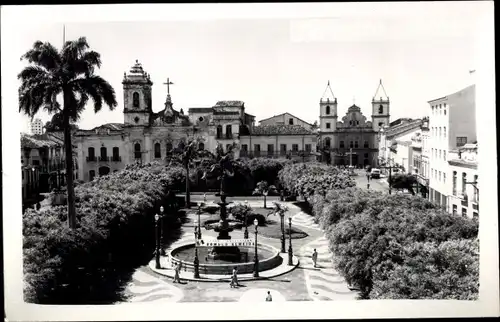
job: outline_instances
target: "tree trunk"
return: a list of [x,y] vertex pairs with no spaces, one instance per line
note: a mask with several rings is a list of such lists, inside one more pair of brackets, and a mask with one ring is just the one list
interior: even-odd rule
[[68,217],[68,224],[71,229],[76,229],[76,219],[75,198],[74,194],[73,173],[73,162],[72,147],[71,136],[70,119],[69,115],[64,115],[63,123],[64,125],[64,140],[66,155],[66,174],[67,178],[66,182],[67,188],[67,195]]
[[189,165],[187,165],[186,168],[186,203],[186,208],[190,209],[190,188],[189,171]]

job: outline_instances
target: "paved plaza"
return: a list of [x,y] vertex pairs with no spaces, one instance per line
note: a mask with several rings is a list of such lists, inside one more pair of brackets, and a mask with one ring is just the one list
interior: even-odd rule
[[[274,301],[316,301],[339,300],[354,300],[357,296],[356,292],[350,291],[345,281],[333,267],[332,260],[332,254],[329,249],[328,242],[319,226],[313,221],[313,217],[303,212],[294,204],[287,202],[289,209],[288,214],[292,216],[292,225],[306,232],[308,237],[300,239],[293,239],[292,244],[298,265],[295,269],[286,265],[287,254],[282,254],[287,271],[277,276],[264,279],[246,281],[240,276],[241,287],[231,289],[228,281],[218,282],[197,281],[184,279],[181,284],[173,284],[173,279],[165,274],[165,268],[162,274],[155,272],[153,263],[139,268],[133,275],[131,281],[125,290],[129,303],[148,302],[224,302],[248,301],[253,302],[265,301],[268,291],[270,291]],[[182,237],[170,247],[187,242],[194,242],[194,224],[196,217],[194,208],[188,215],[188,219],[182,227]],[[281,240],[259,236],[259,243],[263,243],[279,249]],[[317,268],[313,267],[311,256],[314,249],[318,252]],[[250,207],[262,207],[262,200],[249,200]],[[243,231],[236,230],[231,233],[233,239],[243,238]],[[202,234],[215,236],[214,232],[203,229]],[[168,268],[168,261],[162,257],[162,267]],[[188,272],[181,272],[181,278],[190,276]],[[202,215],[201,220],[206,219],[207,215]],[[244,202],[244,200],[234,200],[234,202]],[[265,276],[263,271],[260,276]],[[288,239],[286,245],[288,250]]]

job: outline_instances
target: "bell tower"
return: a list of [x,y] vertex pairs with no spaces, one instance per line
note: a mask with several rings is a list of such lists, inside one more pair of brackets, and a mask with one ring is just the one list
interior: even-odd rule
[[137,59],[135,64],[130,70],[129,74],[124,73],[124,78],[122,82],[124,94],[124,123],[126,124],[138,126],[145,126],[149,125],[150,117],[152,113],[152,94],[151,92],[153,83],[151,82],[150,77],[143,69],[141,64],[140,64]]
[[372,122],[373,130],[377,132],[382,128],[390,124],[390,101],[385,91],[385,89],[382,83],[382,79],[380,81],[375,94],[372,100]]
[[336,125],[338,116],[337,115],[337,99],[334,97],[333,92],[330,86],[329,80],[323,95],[320,101],[320,132],[332,132],[336,130]]

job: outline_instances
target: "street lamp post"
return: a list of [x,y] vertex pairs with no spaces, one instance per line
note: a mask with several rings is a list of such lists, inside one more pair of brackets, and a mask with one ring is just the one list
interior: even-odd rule
[[281,241],[281,253],[285,253],[286,252],[285,247],[285,228],[284,217],[284,213],[283,211],[279,211],[278,213],[280,217],[281,221],[281,228],[282,232]]
[[245,204],[244,219],[244,224],[245,228],[244,235],[244,239],[248,239],[249,238],[248,227],[247,217],[248,209],[248,202],[249,201],[245,200]]
[[255,233],[255,245],[254,264],[254,268],[253,277],[259,277],[259,268],[258,249],[257,244],[258,226],[258,220],[256,219],[254,219]]
[[[200,278],[199,271],[199,265],[198,250],[197,248],[198,244],[196,240],[195,241],[195,255],[193,263],[194,267],[194,278]],[[195,240],[197,236],[197,227],[195,224]]]
[[198,206],[198,212],[197,210],[198,218],[198,224],[197,239],[201,239],[202,238],[201,231],[201,218],[200,220],[201,212],[201,204],[199,201]]
[[266,208],[266,200],[268,193],[267,189],[266,191],[263,192],[264,198],[264,208]]
[[289,266],[293,266],[293,253],[292,244],[291,231],[292,233],[291,227],[292,223],[292,219],[293,218],[289,217],[289,241],[288,258],[288,264]]
[[161,255],[164,256],[166,255],[165,250],[163,247],[164,243],[164,216],[165,218],[164,212],[164,208],[162,205],[160,208],[160,239]]
[[160,225],[158,225],[160,217],[157,213],[154,218],[155,218],[155,228],[156,246],[155,254],[156,264],[156,269],[160,269],[161,268],[160,261],[160,245],[158,227]]

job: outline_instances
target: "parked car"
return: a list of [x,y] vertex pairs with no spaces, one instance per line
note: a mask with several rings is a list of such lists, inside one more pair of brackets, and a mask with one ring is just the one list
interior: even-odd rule
[[380,173],[381,173],[380,169],[373,168],[371,171],[371,177],[375,179],[379,179],[380,177]]

